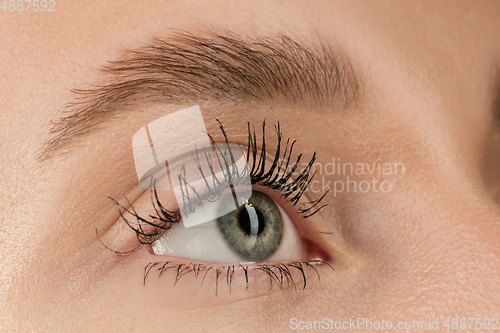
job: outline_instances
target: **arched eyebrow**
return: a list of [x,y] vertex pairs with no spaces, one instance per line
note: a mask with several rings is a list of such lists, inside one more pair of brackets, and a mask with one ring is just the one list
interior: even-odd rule
[[319,105],[331,104],[347,106],[358,97],[358,81],[347,55],[338,48],[334,51],[330,45],[323,44],[316,48],[303,46],[286,35],[272,38],[261,38],[242,37],[232,34],[207,33],[197,36],[184,32],[172,34],[168,39],[155,38],[140,48],[125,51],[121,59],[109,62],[102,70],[109,75],[105,82],[88,89],[73,89],[77,99],[62,108],[63,115],[50,130],[52,136],[43,146],[38,156],[39,161],[49,157],[72,140],[89,132],[108,118],[113,112],[130,110],[135,104],[149,102],[197,102],[208,100],[243,102],[271,99],[281,96],[293,104],[304,102]]

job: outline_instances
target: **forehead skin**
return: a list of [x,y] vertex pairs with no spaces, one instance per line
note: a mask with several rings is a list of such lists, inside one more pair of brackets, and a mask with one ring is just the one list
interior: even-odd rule
[[[498,180],[494,168],[484,167],[495,158],[494,93],[500,59],[500,6],[498,2],[314,1],[226,1],[56,2],[56,12],[0,12],[0,90],[1,94],[0,139],[0,286],[0,329],[8,331],[135,331],[288,331],[290,318],[312,320],[367,317],[376,320],[425,320],[429,318],[494,318],[500,309],[499,293],[500,239],[498,207],[491,197]],[[135,257],[119,257],[104,248],[98,241],[94,230],[109,230],[116,220],[114,207],[107,198],[128,196],[135,180],[129,140],[136,130],[166,112],[182,108],[175,104],[144,106],[152,113],[126,113],[85,137],[66,151],[42,162],[35,159],[45,141],[50,139],[51,122],[59,118],[58,110],[75,97],[69,89],[86,87],[107,76],[97,70],[109,61],[120,57],[122,48],[135,48],[153,37],[167,37],[171,28],[196,33],[207,29],[245,36],[268,37],[285,34],[301,42],[316,45],[323,42],[345,50],[360,80],[360,94],[356,104],[342,112],[324,107],[320,110],[295,108],[276,102],[254,106],[204,103],[212,120],[217,117],[237,136],[245,137],[246,121],[281,123],[285,132],[298,142],[298,151],[317,152],[321,163],[330,163],[333,156],[348,161],[404,163],[406,172],[389,194],[349,195],[328,199],[329,208],[313,222],[337,236],[320,240],[327,251],[341,253],[336,273],[325,275],[308,290],[213,296],[205,290],[176,287],[160,283],[144,288],[141,283],[143,267]]]

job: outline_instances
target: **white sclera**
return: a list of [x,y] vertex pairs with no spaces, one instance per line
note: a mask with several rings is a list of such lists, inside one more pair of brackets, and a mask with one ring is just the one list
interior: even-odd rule
[[[240,205],[246,201],[251,195],[251,182],[246,158],[243,148],[237,144],[214,144],[213,148],[207,134],[200,108],[196,105],[173,113],[155,120],[139,130],[132,139],[134,158],[138,179],[142,187],[151,190],[166,190],[173,189],[181,214],[183,224],[186,228],[201,224],[228,213],[237,208],[236,201]],[[228,206],[227,211],[217,210],[217,201],[207,201],[193,207],[185,204],[193,203],[196,198],[195,192],[202,197],[208,192],[207,182],[213,189],[215,180],[225,180],[225,188],[215,187],[218,194],[233,190],[232,186],[238,186],[238,194],[235,198],[234,207]],[[238,185],[233,178],[229,183],[228,174],[235,177],[238,169]],[[171,184],[167,173],[170,172]],[[189,200],[185,197],[188,192]]]
[[[214,219],[202,225],[198,225],[187,229],[178,224],[173,224],[171,229],[167,230],[163,236],[152,244],[153,253],[157,255],[163,255],[194,260],[210,262],[239,263],[247,261],[241,258],[228,244],[218,227],[215,218]],[[287,260],[302,260],[302,242],[295,227],[288,216],[280,206],[277,206],[282,217],[283,225],[283,237],[280,245],[276,252],[266,261]],[[226,196],[218,204],[223,205],[230,204],[232,200],[231,196]]]

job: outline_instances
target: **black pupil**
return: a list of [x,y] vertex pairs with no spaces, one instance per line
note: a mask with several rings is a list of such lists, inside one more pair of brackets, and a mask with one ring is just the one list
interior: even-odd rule
[[[242,229],[246,234],[251,235],[251,225],[250,216],[247,209],[248,205],[245,205],[245,208],[241,210],[240,214],[239,215],[239,224]],[[260,235],[264,229],[265,225],[264,218],[261,212],[257,209],[255,209],[258,219],[258,231],[257,235]]]

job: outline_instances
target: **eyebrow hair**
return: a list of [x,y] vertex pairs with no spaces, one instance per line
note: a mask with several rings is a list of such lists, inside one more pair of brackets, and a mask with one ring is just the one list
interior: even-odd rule
[[136,49],[125,50],[121,59],[110,62],[101,70],[108,75],[104,82],[87,89],[71,89],[77,98],[60,109],[64,115],[49,129],[53,137],[45,142],[37,158],[43,161],[74,138],[89,132],[99,124],[109,119],[111,112],[132,109],[134,104],[148,102],[177,101],[182,102],[211,100],[241,102],[249,100],[263,100],[280,96],[294,104],[307,101],[320,105],[336,103],[346,107],[358,97],[358,80],[347,56],[341,49],[333,51],[331,46],[326,44],[319,45],[316,52],[284,35],[273,38],[243,38],[230,33],[220,34],[211,32],[198,36],[185,32],[171,34],[168,39],[153,38],[150,42]]

